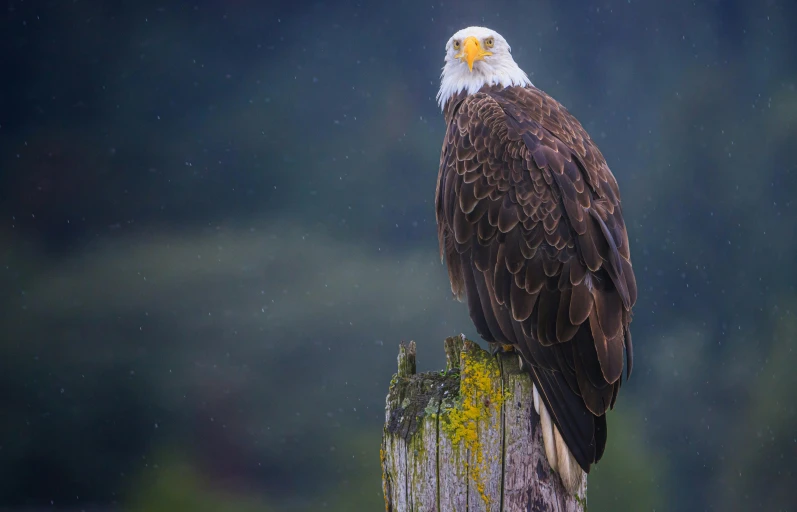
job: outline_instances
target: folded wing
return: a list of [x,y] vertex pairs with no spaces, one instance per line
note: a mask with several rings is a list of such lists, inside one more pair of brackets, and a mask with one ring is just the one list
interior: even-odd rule
[[471,318],[484,340],[514,345],[525,359],[542,398],[573,455],[585,471],[602,456],[606,440],[605,412],[613,405],[619,391],[625,358],[629,376],[633,362],[629,324],[637,293],[617,184],[600,153],[578,122],[554,100],[535,88],[490,89],[449,103],[446,114],[448,127],[441,157],[436,200],[436,210],[441,257],[445,258],[454,295],[467,301]]

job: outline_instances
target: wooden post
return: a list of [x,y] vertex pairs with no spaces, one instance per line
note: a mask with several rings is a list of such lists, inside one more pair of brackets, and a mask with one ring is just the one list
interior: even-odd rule
[[445,340],[447,368],[438,372],[415,374],[415,343],[402,344],[399,351],[398,372],[392,379],[386,402],[386,416],[381,454],[385,503],[387,512],[455,512],[586,511],[586,475],[576,496],[568,496],[557,474],[552,472],[546,460],[538,416],[533,408],[532,385],[527,373],[520,370],[517,356],[513,353],[492,356],[472,341],[456,336]]

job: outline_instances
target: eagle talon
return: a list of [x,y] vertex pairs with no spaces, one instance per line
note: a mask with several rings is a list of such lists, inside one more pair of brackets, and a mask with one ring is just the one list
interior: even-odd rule
[[510,344],[506,344],[497,342],[488,342],[489,351],[492,356],[495,356],[499,353],[508,353],[514,351],[514,346]]

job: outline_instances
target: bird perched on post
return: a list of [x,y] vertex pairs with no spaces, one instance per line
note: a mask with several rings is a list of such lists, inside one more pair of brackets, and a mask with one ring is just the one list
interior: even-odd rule
[[534,86],[512,58],[507,41],[498,33],[485,27],[468,27],[457,32],[448,40],[438,99],[447,127],[441,155],[435,202],[441,258],[446,262],[453,294],[458,300],[467,301],[470,315],[480,336],[495,350],[515,350],[534,383],[534,407],[540,416],[546,457],[570,493],[574,493],[591,465],[601,459],[607,440],[606,414],[617,398],[624,366],[629,377],[634,362],[629,325],[637,291],[618,186],[604,158],[581,124],[557,101]]

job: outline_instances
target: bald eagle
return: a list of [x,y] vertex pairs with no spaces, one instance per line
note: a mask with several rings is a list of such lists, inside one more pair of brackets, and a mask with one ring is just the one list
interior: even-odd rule
[[435,202],[441,260],[445,260],[454,297],[468,304],[469,314],[480,336],[495,350],[515,350],[533,382],[534,407],[540,417],[546,457],[570,493],[576,492],[584,473],[602,458],[607,439],[606,411],[615,405],[625,365],[629,378],[634,360],[629,326],[637,292],[618,186],[601,152],[578,121],[560,103],[534,86],[514,61],[507,41],[499,34],[485,27],[471,27],[458,31],[448,40],[438,99],[447,127],[442,149]]

